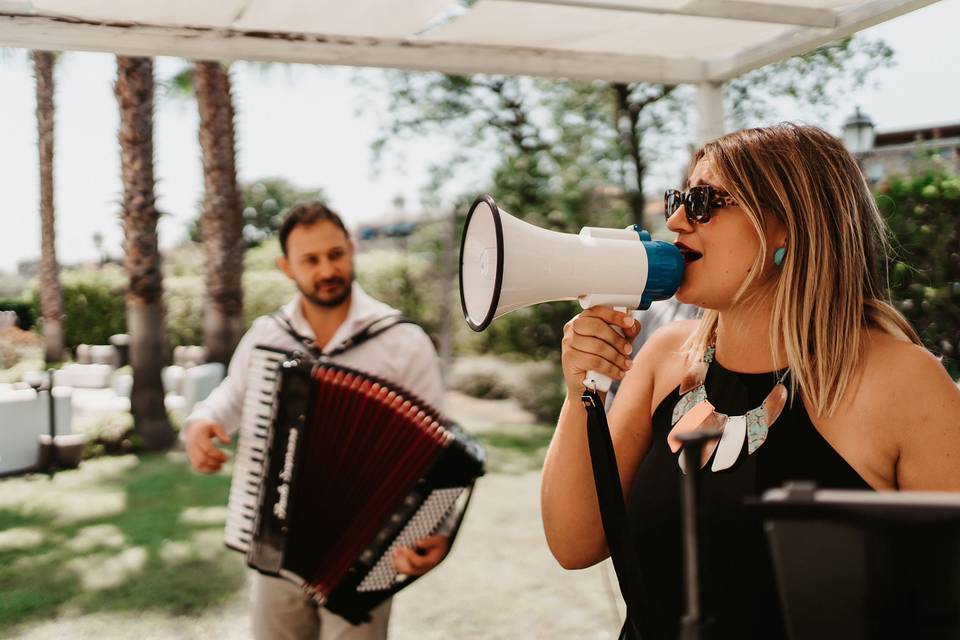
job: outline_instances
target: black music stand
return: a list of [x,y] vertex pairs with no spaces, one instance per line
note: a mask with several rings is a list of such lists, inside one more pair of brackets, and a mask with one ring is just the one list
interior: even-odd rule
[[788,484],[784,488],[767,491],[761,500],[752,502],[751,509],[763,517],[773,558],[787,628],[791,640],[842,638],[848,640],[884,638],[935,639],[960,638],[960,493],[843,491],[839,490],[818,490],[811,484]]

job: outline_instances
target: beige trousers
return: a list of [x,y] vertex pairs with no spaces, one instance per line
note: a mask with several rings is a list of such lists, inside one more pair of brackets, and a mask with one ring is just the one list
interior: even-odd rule
[[371,611],[372,621],[357,626],[317,605],[303,590],[288,580],[266,576],[252,571],[253,628],[255,640],[386,640],[391,603],[389,599]]

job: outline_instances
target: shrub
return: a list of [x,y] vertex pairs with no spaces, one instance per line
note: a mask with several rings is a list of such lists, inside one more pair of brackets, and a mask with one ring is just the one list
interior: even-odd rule
[[511,392],[521,406],[535,416],[539,422],[555,423],[558,417],[566,396],[566,391],[564,386],[562,370],[558,359],[554,358],[538,362],[529,362],[524,365],[518,383]]
[[442,285],[437,277],[431,260],[428,255],[380,250],[357,255],[356,279],[371,296],[399,310],[407,317],[416,322],[436,341],[440,325],[439,310],[439,298]]
[[202,344],[204,304],[203,297],[204,284],[202,275],[167,277],[164,282],[164,300],[168,345],[171,350],[176,346]]
[[[71,349],[80,344],[106,344],[110,335],[124,332],[126,327],[126,315],[124,297],[126,281],[121,268],[115,265],[109,265],[94,269],[64,270],[61,274],[63,301],[65,345]],[[33,306],[39,310],[39,291],[35,283],[31,297]]]
[[505,363],[496,358],[484,357],[473,357],[469,358],[459,358],[454,362],[448,375],[447,387],[473,397],[489,399],[502,399],[510,396],[513,377],[511,372]]
[[44,356],[44,348],[43,339],[37,334],[21,330],[17,327],[11,327],[0,332],[0,369],[9,369],[25,361],[42,361]]
[[564,324],[581,310],[576,302],[555,302],[520,309],[495,320],[481,335],[480,344],[483,351],[497,354],[510,353],[519,353],[536,360],[555,358],[559,356]]
[[960,305],[960,231],[956,225],[960,215],[960,176],[941,165],[930,165],[921,175],[893,179],[877,200],[893,235],[896,254],[890,265],[891,297],[898,308],[916,328],[926,347],[943,357],[943,363],[954,379],[960,377],[960,316],[956,313]]
[[17,315],[17,326],[22,330],[27,331],[34,327],[38,313],[38,309],[33,302],[24,300],[0,300],[0,311],[14,311]]
[[134,429],[134,418],[129,412],[114,412],[94,415],[84,419],[78,420],[74,427],[75,432],[80,433],[86,436],[86,447],[83,458],[88,458],[103,455],[117,455],[132,452],[137,449],[138,441]]
[[290,300],[296,292],[296,287],[284,274],[275,268],[269,271],[255,271],[245,273],[243,278],[244,298],[244,325],[247,329],[257,317],[275,312],[279,308]]

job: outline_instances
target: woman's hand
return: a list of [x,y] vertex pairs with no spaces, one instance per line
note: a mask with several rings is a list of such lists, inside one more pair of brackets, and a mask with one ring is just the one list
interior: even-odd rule
[[[583,311],[565,325],[562,343],[562,365],[565,383],[569,394],[579,396],[584,388],[583,382],[587,371],[595,371],[616,380],[622,380],[632,363],[629,359],[633,341],[640,329],[640,325],[630,313],[623,313],[608,307],[599,306]],[[614,330],[614,326],[624,331],[622,336]]]

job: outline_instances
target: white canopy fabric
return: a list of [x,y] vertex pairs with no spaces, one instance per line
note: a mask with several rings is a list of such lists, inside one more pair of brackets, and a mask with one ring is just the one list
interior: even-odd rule
[[0,46],[73,50],[107,51],[130,55],[167,55],[203,59],[282,61],[440,71],[452,73],[497,73],[592,80],[674,83],[720,83],[749,70],[810,49],[926,5],[937,0],[591,0],[478,0],[471,4],[449,0],[0,0]]

